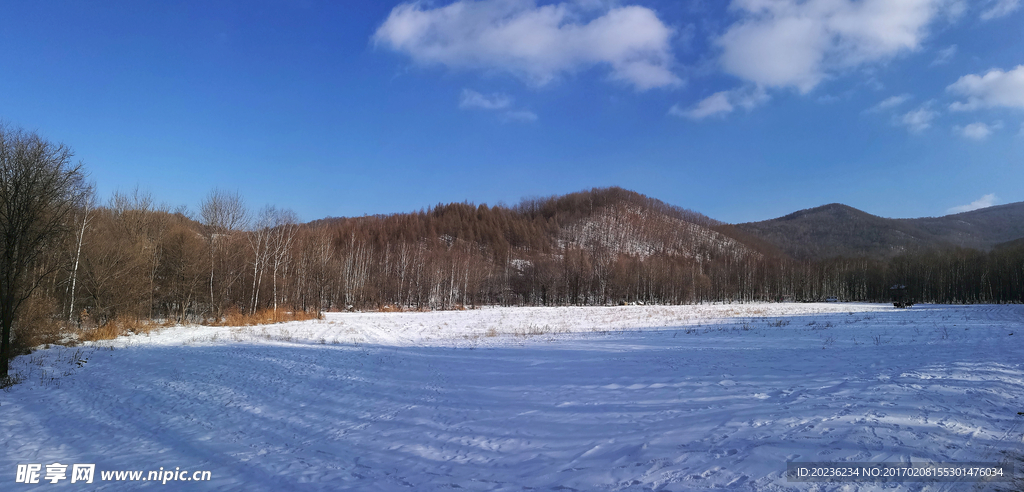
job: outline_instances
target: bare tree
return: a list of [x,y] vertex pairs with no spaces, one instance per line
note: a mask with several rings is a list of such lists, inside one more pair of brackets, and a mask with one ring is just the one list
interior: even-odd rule
[[175,320],[179,323],[185,323],[192,319],[197,321],[200,314],[200,296],[204,296],[205,283],[207,274],[205,265],[206,245],[204,239],[194,233],[188,218],[183,215],[176,215],[163,239],[162,254],[158,276],[160,283],[158,302],[166,316]]
[[199,213],[201,222],[205,227],[206,237],[208,245],[210,267],[208,281],[210,301],[210,309],[219,313],[219,305],[215,292],[215,277],[217,269],[217,262],[220,256],[220,244],[222,238],[235,232],[244,229],[248,226],[249,216],[241,196],[237,193],[231,193],[215,188],[201,203]]
[[12,329],[17,310],[45,277],[58,268],[56,264],[47,265],[42,268],[31,268],[50,246],[60,240],[70,229],[68,219],[85,198],[86,190],[82,165],[71,163],[73,152],[62,144],[53,144],[35,134],[0,126],[0,322],[2,329],[0,336],[0,378],[6,378],[12,351]]
[[245,229],[248,225],[249,215],[241,197],[237,192],[233,193],[218,189],[214,189],[200,204],[200,217],[203,224],[218,233],[223,233]]
[[97,210],[86,231],[82,249],[80,283],[89,311],[89,318],[101,325],[120,317],[128,319],[139,319],[150,316],[151,312],[147,305],[150,301],[152,288],[150,280],[152,249],[138,232],[125,222],[135,214],[124,214],[105,207]]
[[131,238],[134,245],[141,249],[137,252],[147,263],[149,282],[148,290],[149,294],[148,317],[153,318],[154,293],[156,282],[156,275],[162,255],[161,249],[163,236],[169,226],[170,208],[166,204],[156,205],[150,193],[141,191],[137,186],[131,194],[118,191],[113,194],[109,207],[121,232]]

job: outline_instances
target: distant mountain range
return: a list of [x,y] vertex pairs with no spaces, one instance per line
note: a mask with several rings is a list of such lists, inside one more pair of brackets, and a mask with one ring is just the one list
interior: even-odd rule
[[1003,243],[1019,240],[1024,243],[1024,202],[1002,205],[941,217],[894,219],[879,217],[840,203],[798,211],[780,218],[757,222],[727,225],[691,210],[683,209],[623,188],[599,188],[552,197],[528,199],[517,205],[489,207],[463,203],[440,204],[418,213],[350,218],[330,218],[316,221],[338,229],[340,236],[378,237],[375,241],[382,245],[395,241],[414,242],[424,238],[441,238],[449,247],[457,242],[476,244],[476,248],[511,249],[511,259],[525,260],[534,255],[562,255],[566,247],[582,249],[605,259],[621,254],[642,260],[656,254],[704,261],[716,258],[771,257],[786,256],[799,260],[819,260],[841,256],[886,259],[904,252],[959,247],[988,251]]
[[960,247],[988,250],[1000,244],[1024,238],[1024,201],[940,217],[908,219],[890,219],[876,216],[842,204],[831,204],[799,211],[782,217],[766,221],[736,224],[735,228],[769,243],[794,259],[821,259],[839,256],[862,256],[885,258],[907,251],[947,247]]

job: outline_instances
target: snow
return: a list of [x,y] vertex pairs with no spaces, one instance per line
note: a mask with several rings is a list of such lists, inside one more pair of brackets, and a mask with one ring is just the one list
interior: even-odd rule
[[[31,485],[13,484],[18,463],[96,463],[96,482],[90,488],[46,482],[35,487],[92,490],[136,490],[138,483],[99,480],[100,470],[211,470],[211,482],[176,482],[157,486],[169,490],[660,490],[880,490],[882,485],[786,482],[786,461],[915,462],[1015,461],[1021,451],[1024,374],[1020,359],[1024,343],[1024,306],[920,306],[901,311],[886,305],[833,303],[535,308],[492,308],[457,312],[328,314],[324,320],[244,328],[182,327],[69,349],[55,347],[16,359],[11,369],[26,380],[0,395],[0,479],[4,490],[33,490]],[[906,483],[899,490],[968,490],[976,484]]]
[[606,249],[612,256],[623,254],[643,258],[662,252],[701,259],[710,252],[717,254],[729,254],[738,258],[750,252],[743,244],[727,236],[706,227],[662,214],[651,214],[640,207],[623,205],[602,208],[590,216],[562,230],[558,242],[559,249],[569,245],[584,248],[598,246]]

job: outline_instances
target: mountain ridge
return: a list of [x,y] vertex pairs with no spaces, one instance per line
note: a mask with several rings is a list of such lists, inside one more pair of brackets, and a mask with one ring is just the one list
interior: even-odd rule
[[388,230],[386,236],[411,241],[427,238],[444,238],[445,242],[464,241],[497,247],[501,251],[530,251],[554,254],[568,245],[613,255],[621,254],[643,258],[656,252],[696,258],[726,254],[742,256],[749,253],[805,260],[819,260],[837,257],[891,258],[901,253],[955,247],[989,251],[997,245],[1024,238],[1024,201],[938,217],[888,218],[877,216],[842,203],[832,203],[796,211],[775,219],[735,224],[721,222],[695,211],[676,206],[621,187],[606,187],[546,197],[528,198],[513,206],[460,203],[439,204],[417,212],[347,218],[325,218],[311,223],[346,224],[357,229],[376,223],[372,230]]
[[834,203],[797,211],[778,218],[763,221],[734,224],[738,229],[767,241],[795,259],[817,260],[840,256],[860,256],[887,258],[906,251],[952,247],[961,247],[987,251],[1000,244],[1024,237],[1024,201],[938,217],[907,218],[895,219],[879,217],[844,204]]

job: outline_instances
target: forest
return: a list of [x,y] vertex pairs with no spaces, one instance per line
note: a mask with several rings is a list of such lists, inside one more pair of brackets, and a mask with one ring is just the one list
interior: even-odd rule
[[[254,313],[262,309],[317,311],[356,309],[458,309],[487,305],[602,305],[628,303],[676,304],[681,303],[821,300],[830,295],[851,301],[887,301],[891,284],[906,284],[919,302],[975,303],[1024,301],[1024,245],[1009,245],[986,252],[961,248],[908,252],[888,260],[850,257],[805,262],[790,259],[730,226],[625,190],[612,187],[522,202],[511,208],[463,203],[441,204],[415,213],[321,220],[300,225],[293,213],[270,206],[251,213],[237,194],[215,190],[203,201],[197,213],[156,205],[145,192],[115,193],[105,206],[82,206],[69,217],[69,234],[38,260],[37,270],[52,272],[30,300],[28,314],[64,318],[73,323],[101,325],[118,318],[171,319],[179,323],[210,322],[230,312]],[[617,239],[631,239],[640,244],[625,244]]]
[[252,211],[238,194],[215,188],[194,211],[157,204],[146,191],[117,192],[102,202],[82,184],[82,192],[62,217],[58,229],[26,266],[33,280],[13,320],[14,338],[24,344],[52,341],[70,329],[90,331],[113,325],[119,332],[140,322],[185,323],[219,323],[232,316],[348,310],[449,310],[491,305],[528,306],[820,301],[832,295],[846,301],[889,301],[890,286],[902,283],[917,302],[960,303],[1018,303],[1024,301],[1024,241],[1009,242],[987,251],[953,247],[908,249],[888,258],[866,256],[795,260],[762,238],[696,213],[620,188],[604,188],[545,198],[529,198],[511,207],[464,203],[439,204],[413,213],[347,218],[328,218],[301,224],[294,212],[269,206]]

